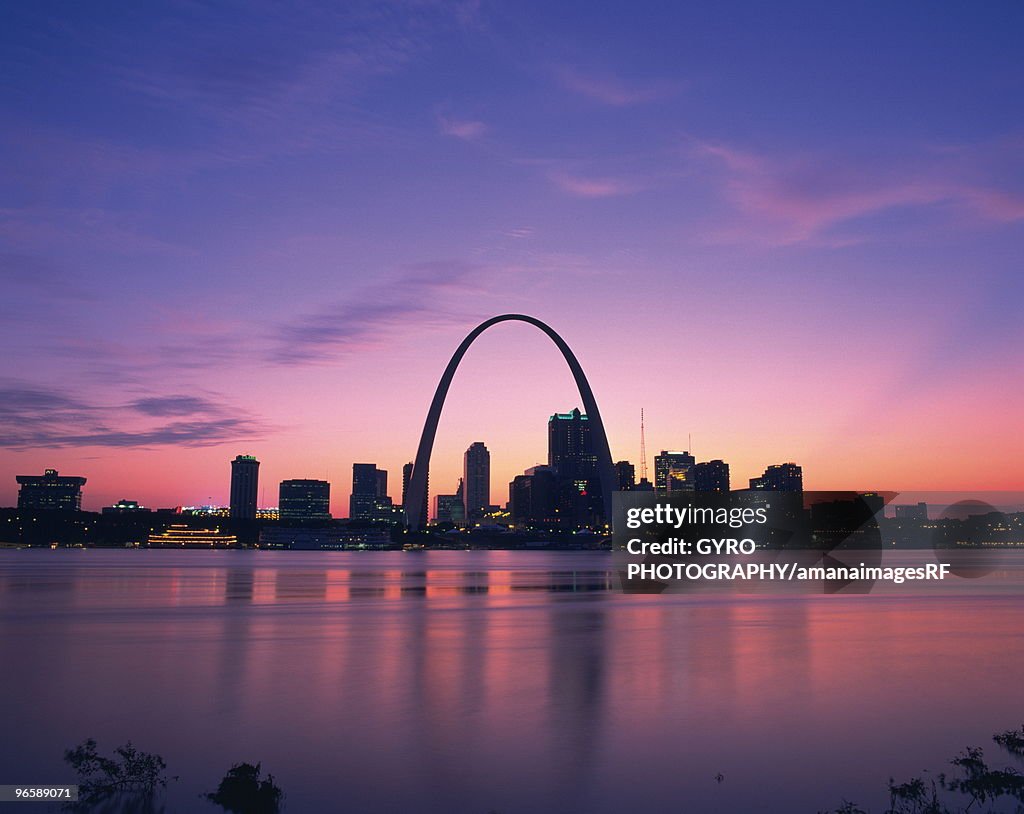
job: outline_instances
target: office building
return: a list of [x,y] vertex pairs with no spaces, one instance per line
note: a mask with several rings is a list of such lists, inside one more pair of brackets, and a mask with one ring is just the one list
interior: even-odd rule
[[557,502],[558,493],[556,477],[551,467],[545,466],[536,466],[529,469],[522,475],[517,475],[509,485],[509,511],[512,523],[520,527],[530,526],[549,527],[556,525],[558,521]]
[[760,490],[784,492],[798,492],[803,491],[802,476],[802,468],[794,463],[791,462],[768,466],[761,477],[749,479],[749,489],[754,490]]
[[729,465],[720,459],[697,463],[694,467],[694,484],[696,492],[717,492],[724,493],[730,491],[730,476]]
[[596,456],[588,417],[577,408],[569,413],[551,415],[548,424],[548,465],[553,472],[556,480],[558,517],[562,525],[575,527],[597,525],[603,514],[603,504]]
[[[402,499],[402,505],[403,509],[408,509],[408,491],[414,465],[413,462],[409,462],[403,466]],[[429,474],[428,472],[427,487],[424,492],[423,500],[421,506],[420,516],[425,521],[429,517],[428,512]]]
[[278,509],[280,519],[295,521],[320,521],[332,519],[329,508],[330,500],[330,484],[326,481],[310,479],[292,479],[280,482]]
[[16,476],[16,480],[20,487],[18,495],[18,510],[62,511],[76,512],[81,510],[82,488],[88,480],[84,477],[72,476],[60,476],[57,470],[45,469],[43,476],[21,475]]
[[434,517],[436,523],[451,523],[457,526],[463,525],[466,519],[465,510],[464,481],[460,478],[456,494],[440,495],[435,496]]
[[230,517],[235,519],[252,520],[256,518],[258,486],[258,476],[260,463],[253,455],[238,455],[231,463],[230,506]]
[[684,492],[691,493],[695,491],[695,482],[693,479],[693,469],[670,469],[667,475],[666,484],[666,493],[679,493]]
[[377,515],[377,505],[381,498],[387,497],[387,475],[386,471],[378,469],[375,463],[353,463],[352,491],[350,496],[349,513],[350,520],[374,520]]
[[478,441],[471,444],[464,454],[464,472],[463,483],[464,505],[464,516],[467,521],[472,522],[478,520],[490,510],[490,454],[483,442]]
[[395,523],[401,521],[401,512],[394,505],[387,493],[387,471],[379,469],[372,463],[355,463],[353,467],[352,491],[349,504],[349,516],[351,520],[366,521],[377,523]]
[[693,491],[695,458],[687,451],[673,451],[663,450],[654,458],[655,468],[655,477],[654,486],[656,491],[663,492],[670,491],[670,473],[675,491]]
[[614,464],[615,468],[617,487],[619,491],[632,491],[635,486],[635,469],[634,465],[627,461],[619,461]]

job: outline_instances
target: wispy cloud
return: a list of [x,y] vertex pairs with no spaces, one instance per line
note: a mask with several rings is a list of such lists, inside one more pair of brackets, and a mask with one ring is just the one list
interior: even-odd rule
[[[243,411],[229,408],[210,399],[181,395],[144,397],[124,405],[106,405],[90,402],[55,389],[14,381],[0,383],[0,447],[16,450],[76,446],[124,447],[185,446],[209,446],[235,440],[257,438],[267,429],[257,420]],[[172,418],[176,420],[152,422],[152,418]]]
[[685,88],[685,83],[679,81],[653,80],[641,82],[627,82],[608,73],[588,73],[570,66],[561,66],[555,69],[556,78],[563,88],[601,104],[614,107],[623,107],[654,102],[673,96]]
[[[216,7],[195,7],[193,19],[176,21],[189,34],[172,39],[154,59],[137,59],[119,69],[121,86],[151,103],[186,115],[206,125],[203,151],[231,163],[259,160],[273,155],[342,150],[355,144],[380,143],[382,139],[402,140],[402,132],[375,110],[370,91],[403,72],[431,50],[439,36],[465,25],[472,16],[472,4],[409,3],[396,2],[325,4],[294,4],[287,9],[272,3],[250,4],[251,14],[225,14]],[[287,39],[268,33],[287,29]]]
[[781,245],[813,241],[840,243],[860,240],[850,235],[836,235],[834,231],[862,218],[899,208],[952,207],[985,223],[1006,223],[1024,220],[1024,196],[998,187],[991,179],[979,177],[967,161],[931,161],[918,158],[899,167],[897,161],[869,160],[832,155],[770,156],[744,151],[726,144],[697,142],[691,153],[709,167],[724,197],[742,217],[744,221],[723,232],[726,236],[741,237]]
[[634,181],[619,178],[605,177],[587,177],[563,171],[552,171],[548,176],[558,189],[565,193],[576,197],[587,198],[606,198],[633,194],[641,189],[641,185]]
[[127,405],[132,409],[149,416],[161,417],[176,416],[189,416],[197,414],[212,414],[220,411],[220,407],[207,399],[195,396],[181,395],[170,395],[172,396],[149,397],[136,400]]
[[446,116],[438,115],[438,126],[441,133],[466,141],[473,141],[487,134],[488,128],[484,122],[478,120],[462,119]]
[[459,261],[418,263],[407,268],[403,274],[386,283],[366,288],[351,298],[294,320],[280,327],[273,338],[270,360],[277,363],[321,363],[335,360],[347,351],[379,344],[384,336],[397,329],[413,327],[417,329],[466,319],[455,315],[449,306],[457,294],[463,296],[473,287],[474,278],[484,269],[480,266]]

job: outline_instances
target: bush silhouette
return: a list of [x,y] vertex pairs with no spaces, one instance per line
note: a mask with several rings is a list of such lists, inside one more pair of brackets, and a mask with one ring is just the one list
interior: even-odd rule
[[279,812],[284,792],[274,783],[273,775],[268,775],[261,779],[261,764],[240,763],[232,766],[221,781],[216,792],[209,793],[205,797],[233,814],[275,814]]
[[[960,814],[964,812],[981,812],[981,806],[995,803],[1002,798],[1009,798],[1017,802],[1016,812],[1024,811],[1024,776],[1014,768],[993,769],[985,761],[983,750],[979,747],[969,747],[950,761],[956,771],[951,777],[942,772],[933,780],[927,782],[919,776],[898,784],[890,777],[889,783],[890,803],[884,814]],[[993,736],[993,740],[1011,754],[1019,757],[1024,756],[1024,726],[1019,730],[1010,730]],[[856,804],[845,801],[842,807],[835,809],[834,814],[866,814]],[[960,802],[966,798],[966,806]]]
[[70,809],[97,811],[131,811],[136,812],[153,811],[156,791],[167,784],[165,774],[166,764],[160,755],[138,751],[130,742],[114,750],[114,757],[106,757],[98,753],[96,740],[90,738],[72,749],[65,750],[64,759],[77,774],[79,789],[79,802],[69,805]]

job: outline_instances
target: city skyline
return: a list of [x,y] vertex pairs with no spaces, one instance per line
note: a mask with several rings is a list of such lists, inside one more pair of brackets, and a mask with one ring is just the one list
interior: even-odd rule
[[[246,452],[230,460],[229,502],[189,505],[182,503],[147,506],[141,501],[123,497],[115,503],[100,506],[104,512],[167,509],[224,510],[224,516],[245,520],[255,519],[262,510],[280,510],[280,520],[332,520],[330,481],[307,478],[287,478],[276,484],[277,503],[265,503],[253,497],[273,485],[260,480],[259,471],[263,461]],[[83,488],[89,479],[78,475],[63,475],[50,467],[42,475],[18,474],[15,479],[19,486],[17,508],[44,508],[71,501],[74,510],[97,511],[88,505],[82,506]],[[492,508],[505,509],[507,501],[491,501],[490,456],[483,441],[474,441],[464,455],[464,472],[479,468],[476,485],[470,489],[464,476],[459,478],[457,493],[450,494],[427,492],[433,505],[438,498],[457,498],[464,509],[462,520],[470,524]],[[391,501],[387,471],[372,463],[352,463],[351,493],[345,498],[349,509],[332,517],[348,519],[372,519],[396,523],[388,501],[386,517],[374,517],[375,499],[383,497]],[[549,420],[549,460],[526,468],[507,483],[511,494],[515,481],[537,469],[558,471],[557,452],[552,452],[553,424],[588,418],[575,408],[569,414],[553,414]],[[718,465],[724,467],[724,480],[697,478],[696,491],[729,491],[729,464],[716,460],[694,464],[696,468]],[[792,487],[777,481],[770,484],[758,483],[775,470],[799,466],[789,463],[767,465],[761,477],[749,479],[749,488],[770,488],[785,491]],[[663,493],[673,491],[670,483],[661,486],[648,482],[644,485],[632,478],[627,486],[619,478],[617,489],[655,489]],[[467,511],[471,491],[476,491],[480,508],[478,512]],[[625,465],[632,475],[636,468],[630,460],[617,460],[615,470]],[[402,502],[394,505],[404,507],[407,464],[403,467]],[[580,475],[573,469],[561,474],[570,480]],[[662,451],[655,461],[664,456],[692,455]],[[596,473],[590,472],[583,477],[596,484]],[[353,510],[361,497],[369,498],[368,503]],[[39,485],[52,487],[36,497]],[[577,455],[587,442],[578,441]],[[437,519],[435,510],[428,513],[432,522]],[[59,484],[64,491],[52,489]],[[693,481],[687,489],[694,491]],[[500,487],[496,494],[505,494]]]
[[[0,317],[0,338],[8,352],[0,382],[0,506],[16,502],[15,474],[50,469],[88,474],[87,509],[129,496],[146,504],[227,502],[221,462],[247,450],[265,462],[264,484],[292,478],[335,480],[354,462],[373,460],[392,474],[391,496],[398,502],[397,475],[413,455],[432,389],[464,332],[488,316],[516,310],[545,320],[576,350],[601,405],[614,460],[639,461],[639,409],[646,409],[649,449],[683,449],[728,461],[736,484],[758,476],[766,462],[798,460],[812,489],[1024,489],[1024,441],[1014,431],[1022,403],[1019,247],[1024,228],[1022,76],[1016,39],[1024,11],[1010,2],[967,8],[886,8],[885,17],[811,3],[779,8],[742,4],[700,9],[633,7],[608,10],[485,2],[447,5],[300,3],[286,14],[269,4],[173,7],[143,15],[88,7],[7,9],[1,33],[10,79],[0,91]],[[546,459],[539,422],[579,403],[557,352],[525,326],[502,325],[480,338],[459,370],[438,431],[431,479],[453,490],[469,442],[486,439],[497,484]],[[346,496],[335,493],[330,510],[343,516]]]

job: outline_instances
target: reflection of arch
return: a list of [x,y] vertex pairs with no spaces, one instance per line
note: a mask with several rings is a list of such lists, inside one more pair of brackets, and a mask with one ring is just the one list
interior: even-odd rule
[[424,425],[406,497],[405,511],[407,524],[412,530],[426,524],[426,518],[419,517],[426,497],[428,467],[438,423],[447,393],[458,366],[469,347],[478,336],[491,326],[504,321],[519,321],[531,324],[543,331],[560,350],[573,375],[589,420],[597,461],[604,508],[605,522],[610,522],[612,494],[616,484],[607,437],[593,392],[577,359],[565,341],[550,327],[536,318],[517,314],[505,314],[488,319],[471,331],[456,350],[439,382]]

